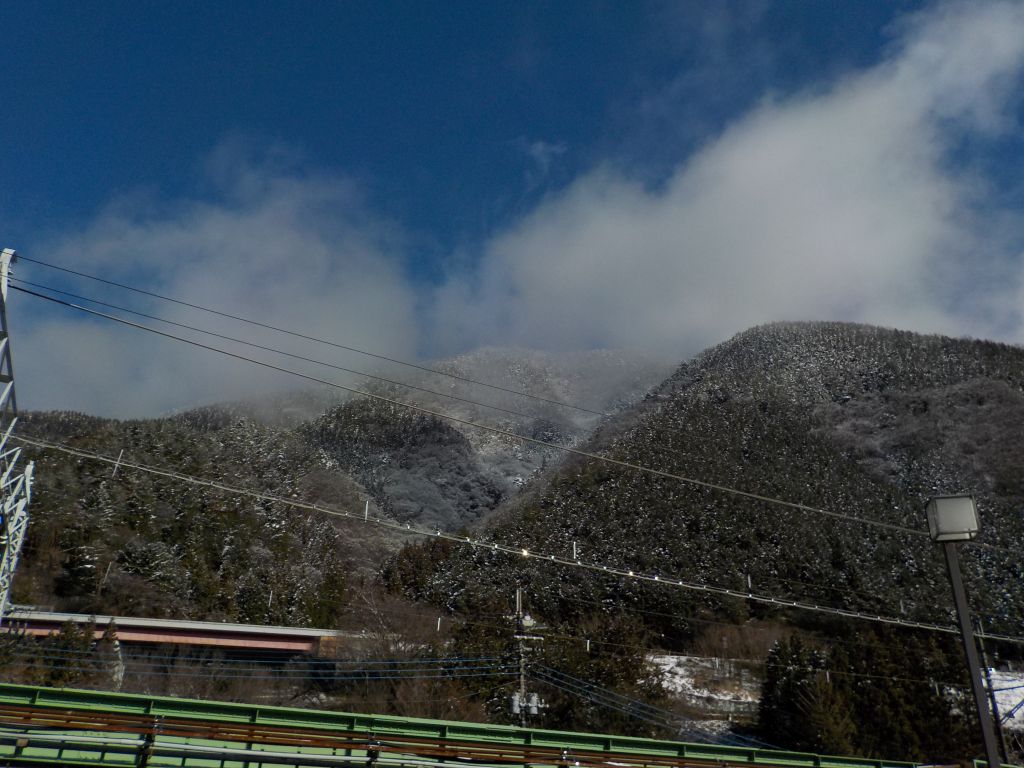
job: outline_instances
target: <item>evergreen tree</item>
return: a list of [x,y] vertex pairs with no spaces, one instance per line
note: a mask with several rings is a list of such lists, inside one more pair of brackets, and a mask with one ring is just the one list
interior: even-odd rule
[[40,657],[33,665],[37,682],[54,687],[70,686],[88,679],[92,670],[92,661],[90,652],[93,644],[94,625],[90,624],[80,627],[69,621],[62,625],[57,633],[46,638],[40,645]]
[[970,711],[966,677],[955,645],[952,641],[941,643],[933,636],[910,633],[904,630],[879,629],[857,632],[842,649],[834,649],[830,655],[829,666],[844,675],[858,730],[856,744],[859,753],[866,756],[937,762],[961,759],[978,754],[978,746],[972,739],[973,730],[965,714]]
[[758,728],[762,738],[771,743],[794,749],[807,749],[814,743],[814,734],[804,710],[812,696],[810,692],[818,671],[823,667],[821,655],[807,646],[797,635],[776,642],[768,654],[766,666],[766,677],[759,709]]
[[980,754],[966,712],[970,711],[966,681],[954,644],[941,643],[931,636],[909,633],[904,630],[868,630],[851,634],[829,651],[825,659],[796,637],[776,643],[769,654],[759,716],[759,731],[764,739],[785,748],[828,753],[923,762],[950,762]]
[[831,754],[847,755],[854,753],[857,729],[851,714],[850,705],[840,688],[832,684],[830,678],[819,672],[800,693],[798,708],[803,713],[806,726],[804,748],[816,752]]

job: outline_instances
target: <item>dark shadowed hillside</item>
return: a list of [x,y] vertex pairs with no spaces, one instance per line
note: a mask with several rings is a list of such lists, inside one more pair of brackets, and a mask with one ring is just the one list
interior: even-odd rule
[[359,479],[388,516],[400,521],[449,528],[475,523],[502,500],[503,492],[478,460],[472,447],[464,435],[440,419],[368,400],[358,400],[339,406],[302,428],[302,433],[332,461]]

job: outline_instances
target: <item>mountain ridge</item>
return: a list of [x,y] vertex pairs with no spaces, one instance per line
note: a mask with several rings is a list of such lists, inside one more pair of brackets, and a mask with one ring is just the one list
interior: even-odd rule
[[[923,501],[939,492],[975,491],[986,524],[980,541],[1012,548],[1010,553],[970,547],[964,557],[984,615],[1014,634],[1024,629],[1018,542],[1022,534],[1024,430],[1024,350],[1011,346],[838,323],[779,323],[748,330],[686,362],[643,401],[602,426],[586,447],[614,458],[768,496],[923,530]],[[509,545],[568,552],[574,540],[592,561],[619,563],[640,571],[739,588],[751,582],[756,590],[948,624],[948,590],[936,550],[926,539],[896,540],[891,533],[834,520],[808,520],[805,514],[578,458],[555,470],[548,485],[502,509],[487,534]],[[404,579],[399,561],[391,574],[408,594],[456,607],[490,589],[507,591],[513,565],[494,557],[455,552],[428,577]],[[593,588],[566,574],[559,590],[600,601],[617,594],[679,616],[732,611],[763,613],[757,606],[724,606],[722,601],[661,593],[621,584]],[[980,423],[970,434],[980,446],[928,440],[919,425],[923,408],[930,408],[936,434],[963,436],[963,424]],[[570,616],[576,610],[559,596],[538,596],[551,615]],[[661,635],[681,637],[692,631],[683,621],[651,623]],[[524,581],[550,584],[553,574],[534,572]],[[968,481],[986,479],[981,487],[963,487]]]
[[[294,526],[276,505],[234,499],[121,469],[115,481],[107,467],[32,448],[28,453],[37,460],[37,482],[25,552],[15,586],[15,600],[77,611],[241,620],[262,623],[333,624],[342,608],[332,608],[313,597],[320,592],[338,597],[343,585],[371,581],[383,560],[403,544],[404,538],[353,524],[297,515]],[[366,398],[340,397],[334,392],[296,391],[249,402],[204,406],[157,419],[121,421],[68,412],[27,413],[19,425],[24,434],[109,455],[176,470],[274,495],[359,510],[368,499],[373,512],[424,527],[456,528],[477,523],[505,498],[519,492],[548,460],[548,452],[520,448],[506,456],[507,439],[486,440],[462,426]],[[499,361],[507,372],[496,377],[499,383],[532,387],[549,395],[576,396],[582,389],[565,364],[548,355],[488,349],[478,355],[437,363],[451,372],[479,377]],[[496,417],[468,403],[460,413],[502,428],[552,432],[559,440],[582,440],[595,420]],[[614,374],[607,398],[635,399],[645,387],[624,356],[605,352],[586,355],[591,371],[609,370]],[[443,398],[378,386],[373,392],[431,408]],[[451,392],[469,385],[426,373],[418,382],[438,388],[443,379]],[[269,562],[284,575],[278,587]],[[326,575],[326,560],[339,564]]]

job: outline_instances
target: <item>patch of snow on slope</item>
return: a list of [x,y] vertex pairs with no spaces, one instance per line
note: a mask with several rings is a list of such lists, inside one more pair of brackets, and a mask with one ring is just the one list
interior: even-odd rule
[[670,695],[690,705],[707,711],[725,714],[755,715],[760,695],[761,680],[759,675],[749,666],[741,662],[702,657],[663,655],[656,655],[649,658],[662,674],[662,682]]

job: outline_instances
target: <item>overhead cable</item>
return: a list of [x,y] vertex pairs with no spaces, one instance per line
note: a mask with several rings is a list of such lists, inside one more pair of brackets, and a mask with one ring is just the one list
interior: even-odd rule
[[[119,657],[124,663],[165,668],[196,668],[206,670],[226,670],[229,675],[247,670],[277,669],[276,678],[301,680],[308,679],[402,679],[420,674],[473,673],[483,670],[516,670],[518,666],[494,658],[466,659],[350,660],[299,659],[243,658],[232,657],[214,658],[195,656],[105,651],[95,644],[89,649],[58,648],[41,644],[19,646],[11,652],[13,658],[38,659],[59,662],[71,662],[84,668],[89,664],[102,664],[107,659],[115,660]],[[969,690],[967,685],[943,680],[865,673],[820,666],[803,666],[787,664],[787,668],[854,678],[939,685],[943,688]],[[761,660],[701,656],[686,654],[675,658],[712,662],[729,662],[745,666],[765,667],[769,662]],[[642,651],[646,656],[658,653],[647,646],[605,643],[594,640],[591,645],[610,645]],[[544,632],[543,636],[547,639],[585,640],[579,636]],[[1023,689],[1024,684],[1005,688],[994,688],[996,692]]]
[[[262,657],[217,657],[148,653],[125,654],[122,650],[121,657],[128,659],[205,665],[295,667],[306,669],[337,669],[343,672],[379,672],[381,668],[405,673],[407,667],[417,667],[465,669],[473,666],[502,665],[504,660],[496,657],[468,657],[389,659],[328,659],[294,658],[279,660]],[[663,650],[637,644],[616,643],[553,631],[546,627],[541,631],[545,639],[587,642],[594,646],[621,648],[639,651],[647,658],[654,656],[686,659],[707,662],[729,662],[742,665],[763,667],[768,664],[767,660],[686,654],[666,654]],[[822,667],[798,667],[786,666],[812,672],[819,671],[849,677],[935,684],[948,688],[968,688],[960,683],[925,678],[872,674]],[[96,657],[97,649],[94,645],[91,649],[41,648],[48,658],[89,659]],[[460,617],[448,616],[447,620],[477,626],[506,631],[510,626],[475,621]],[[829,637],[829,644],[851,645],[871,647],[868,643]],[[621,607],[622,611],[655,616],[673,616],[668,614]],[[996,691],[1022,689],[1024,685],[1007,688],[997,688]],[[738,624],[704,621],[736,628]],[[576,600],[575,602],[598,605],[589,601]],[[24,655],[31,655],[34,651],[26,650]]]
[[[362,513],[354,513],[231,486],[224,483],[153,467],[41,440],[12,435],[11,439],[41,448],[57,450],[66,454],[119,466],[125,470],[134,470],[293,508],[377,526],[408,535],[416,535],[454,542],[479,550],[497,552],[540,562],[555,564],[644,583],[652,583],[712,595],[769,604],[782,608],[813,612],[895,626],[959,635],[959,627],[874,614],[835,606],[815,604],[750,591],[746,591],[636,571],[622,566],[590,563],[560,555],[541,552],[436,530],[426,530]],[[1024,645],[1024,637],[986,633],[986,638]]]
[[[768,504],[870,526],[918,537],[927,537],[928,533],[923,530],[833,511],[754,493],[611,457],[529,436],[521,435],[510,430],[486,425],[413,404],[290,369],[176,335],[87,307],[13,285],[12,289],[59,305],[229,357],[392,405],[524,443],[557,450],[592,460],[699,487]],[[975,543],[975,545],[998,550],[1007,549],[996,545]]]
[[[127,653],[123,650],[110,652],[128,661],[169,666],[180,663],[207,666],[237,667],[241,668],[267,666],[294,669],[299,672],[316,671],[321,668],[328,672],[334,670],[346,674],[413,673],[424,671],[469,670],[489,669],[509,666],[505,661],[497,660],[490,662],[451,662],[411,659],[401,663],[371,661],[335,664],[327,660],[311,659],[296,659],[282,660],[270,658],[256,659],[215,658],[140,652]],[[95,658],[97,654],[107,653],[97,639],[88,649],[63,648],[46,644],[46,638],[41,638],[42,645],[20,644],[12,652],[25,655],[59,659],[86,660]]]
[[[611,708],[649,723],[690,733],[722,740],[722,734],[711,732],[707,725],[693,719],[623,695],[609,689],[545,666],[530,665],[529,673],[532,677],[576,696],[582,696],[597,704]],[[735,734],[729,734],[728,738],[736,745],[747,746],[771,746],[764,742]]]
[[[485,665],[489,663],[503,663],[501,659],[494,657],[411,658],[407,659],[344,659],[298,658],[276,659],[265,657],[239,657],[234,655],[219,657],[196,655],[148,653],[125,654],[122,650],[122,657],[175,662],[239,665],[247,664],[285,666],[316,667],[365,670],[378,667],[393,667],[400,671],[406,667],[440,666],[445,667],[453,667],[469,665]],[[90,649],[59,648],[46,648],[47,652],[57,652],[70,658],[75,657],[90,658],[98,651],[95,644]],[[19,622],[16,617],[12,622],[16,628]]]
[[458,396],[429,389],[308,357],[205,329],[137,311],[126,307],[83,296],[52,287],[17,278],[11,277],[10,280],[91,303],[184,329],[302,361],[307,362],[392,385],[433,395],[524,418],[532,418],[530,414]]
[[510,388],[402,360],[275,326],[146,290],[24,256],[19,254],[19,260],[34,263],[47,268],[67,273],[154,298],[288,335],[414,369],[483,387],[536,400],[561,407],[598,416],[607,417],[611,414]]
[[570,685],[554,678],[550,678],[541,671],[534,670],[530,673],[530,677],[556,688],[575,697],[582,697],[600,706],[626,715],[642,721],[648,724],[671,730],[681,729],[685,722],[681,719],[669,719],[651,714],[639,707],[631,707],[601,696],[597,693],[584,688]]
[[[297,682],[308,681],[369,682],[407,680],[437,680],[488,677],[513,677],[516,673],[516,664],[505,668],[495,667],[490,669],[447,672],[437,670],[413,674],[342,674],[326,672],[301,675],[281,673],[258,673],[258,671],[226,670],[219,668],[200,670],[176,668],[161,664],[148,664],[137,662],[122,662],[125,671],[138,676],[150,675],[225,680],[231,679],[244,680],[292,681]],[[20,662],[25,667],[59,671],[63,670],[93,673],[103,671],[98,662],[65,663],[55,664],[53,659],[36,656]],[[112,659],[111,664],[118,663]]]
[[[616,610],[647,616],[678,619],[682,622],[723,627],[761,634],[769,634],[777,638],[778,631],[767,626],[751,626],[747,624],[689,616],[681,616],[671,613],[619,605],[615,605]],[[872,647],[872,642],[830,636],[827,641],[829,645],[841,645],[855,647]],[[561,594],[558,599],[585,605],[608,608],[608,603],[571,597]],[[764,662],[747,658],[702,657],[691,654],[681,654],[691,658],[704,658],[741,663],[760,664]],[[605,641],[591,640],[592,644],[614,647],[632,648],[643,647],[629,644],[613,643]]]

